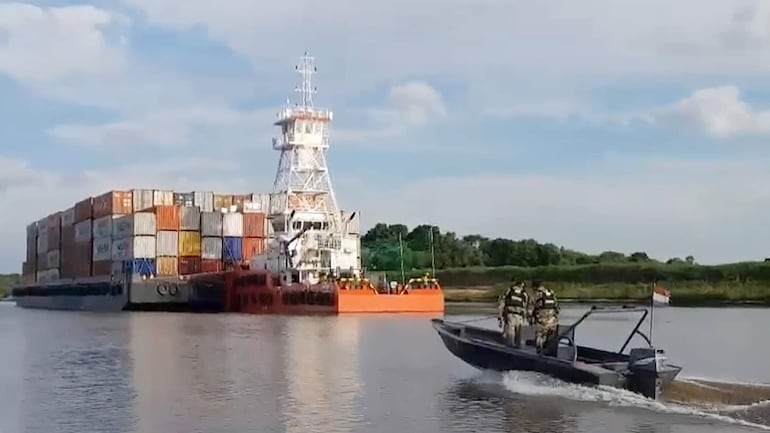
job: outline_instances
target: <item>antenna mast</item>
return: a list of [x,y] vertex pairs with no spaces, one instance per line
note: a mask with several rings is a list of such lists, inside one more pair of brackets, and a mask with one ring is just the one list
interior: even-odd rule
[[317,67],[314,66],[314,57],[308,55],[307,50],[301,58],[301,66],[299,65],[295,66],[295,68],[302,76],[302,81],[301,86],[294,89],[301,94],[301,109],[313,109],[313,94],[317,92],[317,90],[312,84],[312,75],[317,72]]

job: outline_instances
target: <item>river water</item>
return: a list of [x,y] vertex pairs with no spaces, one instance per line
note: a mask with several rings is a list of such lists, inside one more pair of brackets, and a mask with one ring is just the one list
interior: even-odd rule
[[[734,432],[770,430],[769,392],[758,386],[752,401],[701,401],[697,392],[687,394],[692,403],[652,402],[626,392],[569,385],[533,374],[496,374],[479,372],[450,355],[425,316],[297,317],[152,313],[88,313],[24,310],[6,303],[0,305],[0,433],[191,432],[416,432],[637,432],[641,433]],[[666,348],[670,359],[684,366],[683,377],[770,384],[770,309],[697,309],[661,308],[654,310],[654,342]],[[577,331],[578,342],[618,349],[632,326],[631,317],[592,318]],[[567,308],[562,314],[563,323],[573,321],[585,308]],[[469,320],[475,316],[446,314],[450,320]],[[496,327],[495,320],[479,321],[482,326]]]

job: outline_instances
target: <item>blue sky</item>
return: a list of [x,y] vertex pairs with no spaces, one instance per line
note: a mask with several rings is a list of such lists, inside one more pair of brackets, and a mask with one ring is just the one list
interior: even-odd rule
[[762,259],[767,255],[770,187],[768,140],[770,122],[770,6],[758,0],[718,1],[662,1],[558,0],[544,4],[513,0],[441,0],[370,2],[328,0],[322,9],[309,0],[287,0],[282,2],[178,0],[49,1],[43,2],[0,2],[0,201],[1,219],[0,271],[16,271],[23,257],[25,224],[85,197],[120,188],[206,189],[233,193],[270,191],[278,156],[270,147],[275,112],[291,97],[299,78],[293,68],[305,49],[317,58],[316,103],[335,111],[329,160],[340,206],[361,211],[365,228],[377,222],[433,223],[452,231],[548,241],[586,251],[643,251],[662,259],[693,254],[702,263]]

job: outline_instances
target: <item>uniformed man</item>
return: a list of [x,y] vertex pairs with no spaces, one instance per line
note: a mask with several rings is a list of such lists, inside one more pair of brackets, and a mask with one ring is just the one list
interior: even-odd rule
[[521,347],[522,326],[526,318],[527,313],[528,297],[522,283],[516,282],[503,293],[499,299],[498,306],[498,325],[503,328],[503,336],[506,341],[512,343],[517,349]]
[[540,281],[535,281],[532,286],[535,290],[533,310],[531,315],[532,321],[536,326],[536,342],[537,350],[541,351],[543,347],[550,339],[554,337],[558,329],[559,314],[560,310],[555,294],[550,290],[545,288]]

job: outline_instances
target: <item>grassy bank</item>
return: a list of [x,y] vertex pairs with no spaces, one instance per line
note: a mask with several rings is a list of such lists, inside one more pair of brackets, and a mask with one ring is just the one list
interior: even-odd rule
[[[495,300],[502,289],[515,279],[529,282],[534,279],[541,280],[562,299],[578,302],[648,302],[650,295],[650,285],[654,282],[672,291],[671,304],[681,306],[753,304],[770,306],[770,263],[754,262],[709,266],[692,264],[642,263],[576,265],[572,266],[467,268],[437,270],[436,276],[446,290],[447,302],[490,302]],[[411,272],[408,276],[420,276],[424,271]]]

